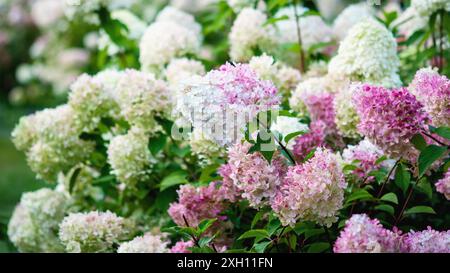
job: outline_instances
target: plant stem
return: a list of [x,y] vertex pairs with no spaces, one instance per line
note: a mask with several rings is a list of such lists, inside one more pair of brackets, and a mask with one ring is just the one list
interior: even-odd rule
[[415,183],[414,186],[411,186],[408,193],[407,199],[406,199],[404,204],[401,210],[401,211],[396,219],[394,223],[394,226],[398,226],[397,225],[400,221],[409,202],[412,196],[412,193],[414,189],[418,184],[422,177],[419,177]]
[[[191,236],[197,247],[200,247],[198,240],[199,239],[195,238],[197,237],[191,234]],[[188,222],[184,214],[182,216],[185,223],[187,227],[190,227]]]
[[293,0],[292,2],[295,16],[297,33],[298,42],[299,46],[300,56],[300,72],[304,73],[305,71],[305,59],[302,42],[300,25],[299,22],[300,19],[297,8],[298,2],[298,0]]
[[401,159],[400,157],[395,163],[394,165],[389,172],[387,176],[383,182],[381,187],[377,195],[377,199],[380,198],[381,195],[385,186],[389,180],[394,170],[400,161]]

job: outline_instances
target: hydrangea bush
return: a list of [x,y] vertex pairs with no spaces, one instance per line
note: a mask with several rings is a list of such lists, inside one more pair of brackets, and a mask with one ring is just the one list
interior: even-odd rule
[[[448,29],[444,28],[450,8],[447,1],[413,0],[409,6],[371,6],[365,2],[348,6],[334,20],[324,13],[322,1],[198,1],[176,0],[126,5],[125,1],[80,1],[79,5],[62,6],[59,17],[47,18],[40,13],[52,4],[59,8],[59,1],[46,0],[31,11],[44,33],[63,24],[81,24],[86,41],[96,35],[94,47],[83,46],[90,54],[85,69],[73,70],[61,65],[55,78],[61,81],[64,73],[77,73],[67,84],[58,86],[67,93],[66,102],[22,117],[11,134],[14,145],[25,154],[30,168],[38,178],[48,182],[48,187],[23,194],[6,228],[9,239],[20,252],[115,252],[120,253],[299,252],[371,253],[376,252],[405,253],[450,252],[450,156],[450,85],[448,65]],[[415,22],[415,34],[409,34],[401,24]],[[405,15],[413,16],[413,21],[399,22]],[[46,58],[35,57],[32,63],[47,62]],[[42,76],[34,75],[34,79],[42,84]],[[71,61],[67,54],[60,61]]]

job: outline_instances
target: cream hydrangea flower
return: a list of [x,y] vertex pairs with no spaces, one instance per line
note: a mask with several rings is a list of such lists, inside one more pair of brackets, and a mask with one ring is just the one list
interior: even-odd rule
[[334,35],[339,39],[337,40],[343,40],[346,36],[349,30],[356,24],[364,20],[365,19],[373,17],[374,11],[367,3],[363,2],[363,3],[354,4],[347,7],[341,12],[335,20],[333,24],[333,31]]
[[122,243],[119,247],[117,251],[119,253],[166,253],[169,251],[168,246],[169,242],[165,239],[163,235],[160,234],[154,235],[150,233],[147,233],[142,236],[135,237],[134,239],[128,242]]

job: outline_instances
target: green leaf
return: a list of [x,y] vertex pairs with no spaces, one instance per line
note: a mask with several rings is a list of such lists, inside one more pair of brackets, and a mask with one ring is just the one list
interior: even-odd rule
[[262,229],[254,229],[247,231],[241,235],[238,239],[239,240],[250,238],[266,238],[270,239],[270,235],[269,234],[266,230]]
[[206,219],[202,221],[201,221],[198,226],[199,231],[202,233],[204,233],[212,224],[216,222],[217,219]]
[[399,164],[398,164],[395,175],[395,183],[403,192],[405,194],[409,186],[411,176],[409,172],[407,171],[402,163],[401,163]]
[[305,231],[305,239],[308,239],[312,237],[320,235],[326,232],[324,230],[323,228],[319,228],[317,229],[309,229]]
[[215,238],[211,236],[207,236],[200,238],[200,240],[198,242],[200,247],[202,248],[206,246],[208,246],[208,244]]
[[160,184],[160,190],[161,192],[167,189],[176,185],[188,183],[188,182],[186,179],[186,173],[183,171],[178,171],[170,174],[163,179]]
[[387,156],[384,155],[382,156],[375,161],[376,166],[377,165],[385,161],[386,159],[387,161]]
[[309,246],[307,252],[310,253],[321,253],[329,249],[330,248],[330,244],[326,242],[317,242],[319,243],[315,243],[309,244]]
[[434,145],[430,145],[420,153],[418,160],[419,172],[419,177],[421,177],[436,160],[443,156],[447,149],[448,148]]
[[428,206],[416,206],[411,208],[407,210],[406,210],[404,214],[407,215],[420,213],[435,214],[437,214],[436,213],[433,208],[432,208]]
[[265,242],[260,242],[254,245],[253,247],[257,253],[264,253],[265,249],[271,244],[271,241],[263,241]]
[[286,146],[289,142],[289,141],[296,137],[305,133],[307,132],[304,131],[299,131],[291,133],[284,137],[284,142],[285,140]]
[[220,165],[218,164],[212,164],[214,165],[210,165],[204,168],[203,169],[200,176],[199,181],[199,182],[206,183],[216,180],[216,177],[212,175],[215,174],[217,170]]
[[69,193],[72,193],[75,186],[76,181],[81,171],[81,167],[77,167],[72,173],[70,177],[69,184]]
[[398,199],[395,193],[391,192],[392,193],[388,193],[384,195],[379,199],[385,201],[386,201],[396,204],[398,204]]
[[254,227],[260,220],[264,215],[266,212],[262,210],[261,210],[257,212],[253,219],[251,225],[252,230]]
[[437,128],[430,126],[430,131],[433,133],[437,134],[442,137],[450,140],[450,128],[448,127],[441,127]]
[[360,189],[354,192],[347,198],[346,203],[349,203],[358,200],[369,200],[374,199],[373,195],[371,194],[367,191],[363,189]]
[[412,143],[417,150],[422,151],[427,147],[427,144],[423,136],[419,132],[419,134],[414,135],[412,139],[411,140]]
[[268,223],[267,228],[269,235],[270,236],[271,236],[280,228],[281,224],[280,220],[278,218],[274,218]]
[[280,21],[289,20],[289,16],[285,15],[280,17],[275,18],[275,17],[268,19],[263,25],[263,26],[272,25]]
[[417,187],[419,190],[420,191],[426,195],[427,195],[428,199],[432,200],[432,194],[433,192],[432,187],[430,183],[427,178],[428,177],[422,177],[417,186]]
[[163,134],[160,134],[156,136],[149,139],[149,143],[148,146],[150,151],[153,155],[157,155],[159,151],[160,151],[163,149],[165,145],[167,140],[167,136]]
[[380,205],[379,205],[375,207],[376,210],[383,211],[389,213],[390,215],[394,215],[394,207],[390,205],[384,204]]

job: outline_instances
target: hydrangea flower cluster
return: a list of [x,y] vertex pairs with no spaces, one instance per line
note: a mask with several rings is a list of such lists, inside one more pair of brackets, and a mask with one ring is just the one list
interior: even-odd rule
[[450,230],[441,232],[434,230],[429,226],[426,230],[418,232],[412,231],[405,235],[403,239],[403,251],[410,253],[450,253]]
[[12,216],[8,226],[8,235],[10,239],[20,252],[61,252],[64,248],[59,240],[57,232],[59,223],[63,219],[69,204],[68,198],[62,193],[45,188],[33,192],[24,193]]
[[286,175],[276,196],[272,200],[272,208],[279,218],[283,225],[287,225],[294,226],[298,220],[307,221],[312,221],[318,224],[328,226],[337,221],[337,212],[343,207],[344,191],[347,185],[339,163],[340,159],[328,149],[318,148],[315,153],[314,157],[303,164],[289,167]]
[[124,218],[120,217],[109,211],[106,212],[93,211],[86,213],[72,213],[63,219],[60,225],[59,238],[65,247],[67,252],[74,253],[97,252],[113,252],[113,245],[124,239],[129,235],[130,231],[129,225]]
[[372,176],[368,176],[369,173],[373,171],[382,167],[386,167],[388,170],[394,164],[392,160],[386,160],[377,164],[377,160],[383,156],[383,152],[376,146],[366,139],[364,139],[356,145],[349,145],[342,153],[342,157],[345,163],[348,164],[356,165],[357,167],[353,172],[356,176],[363,180],[365,179],[366,182],[372,182],[375,178]]
[[320,95],[328,93],[332,93],[330,89],[330,85],[326,77],[311,77],[299,83],[296,88],[289,100],[289,104],[292,109],[300,113],[305,115],[308,110],[305,104],[304,100],[308,97],[315,95]]
[[436,188],[437,191],[441,193],[445,196],[447,200],[450,200],[450,170],[447,170],[447,171],[442,179],[441,179],[435,184]]
[[334,21],[333,26],[333,32],[336,37],[341,41],[346,37],[348,32],[353,26],[362,21],[368,18],[374,17],[374,10],[366,3],[359,3],[350,5],[343,10],[337,17]]
[[168,246],[169,242],[165,239],[163,235],[159,234],[153,235],[155,234],[147,233],[142,236],[135,237],[133,240],[120,244],[119,249],[118,247],[117,253],[166,253],[169,251]]
[[170,62],[173,58],[182,56],[188,54],[195,54],[199,52],[202,37],[200,31],[201,27],[196,23],[192,15],[179,11],[174,8],[169,7],[159,15],[155,22],[148,27],[144,33],[139,44],[140,52],[139,59],[143,70],[148,71],[156,71],[160,70],[162,66]]
[[[273,156],[271,164],[258,152],[252,153],[248,153],[251,146],[250,142],[242,144],[238,143],[228,149],[228,168],[221,173],[225,175],[224,180],[229,179],[233,187],[238,191],[236,195],[240,195],[242,199],[247,200],[252,207],[257,208],[268,205],[276,193],[286,169],[284,158],[277,153]],[[225,185],[229,185],[228,181]]]
[[269,26],[265,27],[264,25],[267,20],[267,16],[262,12],[258,10],[250,8],[244,8],[238,15],[234,22],[229,36],[230,44],[230,56],[233,61],[244,62],[249,61],[253,55],[253,50],[258,47],[263,47],[271,43],[271,34],[272,30]]
[[225,205],[223,201],[223,195],[217,182],[211,182],[208,186],[196,187],[189,185],[182,185],[177,192],[178,194],[178,202],[170,205],[168,212],[173,221],[180,226],[187,226],[196,227],[202,220],[216,218],[218,217],[224,219],[218,215],[225,209]]
[[333,249],[335,253],[388,253],[399,252],[401,248],[401,244],[399,238],[399,234],[393,232],[386,229],[379,223],[378,219],[371,219],[365,214],[355,214],[347,221],[344,229],[340,234],[334,245]]
[[337,92],[334,99],[335,119],[336,126],[338,130],[340,135],[348,138],[359,139],[360,135],[357,129],[357,126],[359,122],[359,118],[356,112],[356,110],[352,102],[352,98],[354,91],[354,86],[349,86],[346,88],[344,88]]
[[205,68],[202,63],[198,61],[185,58],[178,58],[172,60],[168,65],[164,72],[165,77],[170,86],[181,84],[185,80],[189,78],[194,75],[199,75],[201,76],[205,74]]
[[218,158],[224,155],[225,149],[213,141],[206,138],[201,129],[195,127],[189,137],[189,143],[192,152],[198,156],[201,165],[205,165],[213,163],[213,159]]
[[333,74],[342,75],[354,81],[358,81],[390,87],[397,87],[402,84],[397,73],[400,64],[397,54],[397,44],[391,32],[385,28],[382,24],[372,19],[367,19],[352,27],[346,37],[341,43],[336,56],[329,62],[329,73]]
[[450,80],[444,75],[440,75],[435,71],[430,68],[424,68],[417,71],[413,81],[412,82],[409,87],[411,91],[424,106],[425,111],[430,115],[433,125],[437,127],[444,126],[450,127]]
[[277,94],[277,90],[270,81],[260,80],[256,73],[246,64],[239,64],[233,65],[228,63],[223,65],[217,70],[212,70],[203,77],[198,77],[194,79],[186,85],[183,91],[183,96],[178,100],[175,112],[180,114],[180,116],[195,128],[201,128],[203,133],[206,138],[214,141],[222,146],[229,145],[243,138],[242,129],[248,121],[252,120],[261,111],[265,111],[276,108],[279,103],[279,98]]
[[133,127],[126,135],[120,135],[116,136],[111,140],[107,151],[108,157],[108,161],[112,169],[111,173],[115,175],[121,182],[130,187],[135,186],[137,182],[141,181],[148,177],[148,171],[154,160],[148,148],[149,139],[147,134],[141,129],[137,127]]
[[382,149],[386,154],[392,158],[396,158],[409,155],[414,149],[410,141],[413,136],[423,130],[428,117],[424,111],[421,103],[417,101],[413,95],[405,88],[389,90],[382,87],[373,86],[366,84],[361,84],[354,93],[353,101],[360,120],[358,127],[359,132],[368,138],[374,144]]

